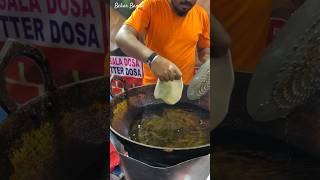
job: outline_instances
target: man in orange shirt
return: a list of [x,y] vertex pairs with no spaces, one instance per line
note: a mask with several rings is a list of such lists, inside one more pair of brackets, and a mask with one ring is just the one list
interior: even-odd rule
[[267,46],[267,37],[269,28],[269,24],[272,10],[272,0],[235,0],[231,1],[227,0],[215,0],[211,7],[212,12],[214,16],[218,18],[223,25],[227,30],[231,37],[232,41],[231,51],[233,59],[234,70],[237,72],[246,73],[254,73],[256,67],[264,51]]
[[215,0],[211,7],[211,13],[220,20],[221,24],[225,27],[231,38],[232,42],[231,50],[235,75],[235,82],[234,89],[231,100],[231,109],[236,109],[246,113],[246,99],[248,87],[253,73],[255,72],[256,67],[260,60],[267,46],[267,40],[272,10],[274,5],[278,7],[290,7],[294,5],[296,9],[306,0],[276,0],[278,1],[270,0]]
[[211,12],[223,25],[231,36],[232,42],[231,50],[233,59],[234,70],[241,73],[250,74],[255,72],[256,67],[260,60],[267,46],[267,38],[269,30],[271,14],[274,8],[278,8],[286,13],[287,13],[289,8],[291,12],[303,5],[305,0],[232,0],[234,1],[226,0],[215,0],[211,7]]
[[247,115],[246,104],[247,90],[253,73],[263,53],[267,46],[267,37],[269,28],[269,24],[272,10],[272,0],[235,0],[231,1],[227,0],[215,0],[211,7],[211,13],[218,18],[221,23],[230,35],[232,41],[231,50],[233,65],[235,73],[235,82],[230,104],[230,109],[235,116],[240,116]]
[[[194,68],[196,61],[196,52],[198,49],[199,60],[204,63],[210,56],[210,20],[206,11],[196,3],[198,0],[144,0],[126,21],[119,31],[116,37],[116,41],[121,50],[128,55],[144,62],[144,75],[143,84],[155,84],[158,78],[163,81],[179,79],[182,77],[184,84],[189,84],[193,76]],[[144,43],[139,41],[140,37],[144,37]]]

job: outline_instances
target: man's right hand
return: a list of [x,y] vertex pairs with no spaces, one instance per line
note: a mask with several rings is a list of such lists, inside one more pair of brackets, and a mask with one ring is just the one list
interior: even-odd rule
[[182,74],[179,68],[173,63],[169,60],[163,57],[159,56],[158,56],[151,65],[151,70],[154,74],[156,76],[162,81],[168,81],[179,80],[182,76]]

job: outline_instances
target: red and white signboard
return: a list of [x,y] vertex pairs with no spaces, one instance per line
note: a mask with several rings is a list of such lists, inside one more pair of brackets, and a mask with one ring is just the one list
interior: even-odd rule
[[[59,86],[104,74],[104,60],[106,55],[107,43],[107,21],[106,4],[105,0],[0,0],[0,49],[8,38],[17,39],[37,46],[44,54],[47,58],[52,71],[55,84]],[[19,103],[23,103],[32,98],[39,95],[43,92],[42,79],[38,69],[31,61],[25,58],[18,58],[11,62],[5,73],[7,82],[7,88],[11,96]]]
[[19,39],[42,46],[65,48],[93,52],[104,52],[104,47],[102,27],[102,22],[100,4],[98,0],[18,0],[0,0],[0,41],[5,41],[8,37]]
[[115,75],[124,77],[143,78],[143,66],[142,62],[131,57],[115,56],[111,56],[110,59],[110,71],[111,75]]
[[112,81],[111,85],[111,89],[112,93],[117,94],[123,92],[125,87],[128,89],[131,88],[142,85],[143,73],[143,63],[135,58],[122,56],[110,56],[110,73],[111,77],[117,76],[121,77],[124,81],[125,85],[124,83],[117,80]]

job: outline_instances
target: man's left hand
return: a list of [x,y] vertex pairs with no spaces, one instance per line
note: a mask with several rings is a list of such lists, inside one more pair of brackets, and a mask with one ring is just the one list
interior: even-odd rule
[[210,59],[210,48],[202,48],[204,49],[200,49],[199,52],[199,59],[202,65],[204,63],[209,59]]

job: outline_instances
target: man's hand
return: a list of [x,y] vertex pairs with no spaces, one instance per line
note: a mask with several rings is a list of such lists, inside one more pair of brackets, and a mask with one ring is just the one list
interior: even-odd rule
[[199,55],[199,60],[201,63],[201,65],[205,63],[209,58],[210,60],[210,48],[204,48],[202,49],[198,49],[198,55],[199,53],[198,57]]
[[179,68],[173,63],[169,60],[163,57],[159,56],[158,56],[151,65],[151,70],[154,74],[156,76],[162,81],[167,81],[178,80],[181,78],[182,74]]

